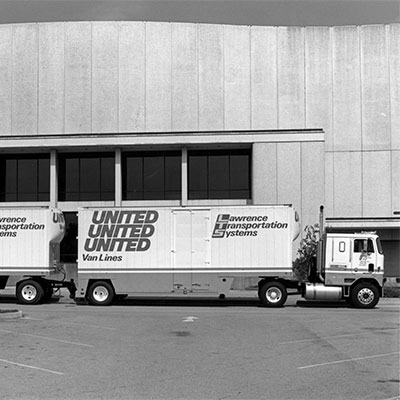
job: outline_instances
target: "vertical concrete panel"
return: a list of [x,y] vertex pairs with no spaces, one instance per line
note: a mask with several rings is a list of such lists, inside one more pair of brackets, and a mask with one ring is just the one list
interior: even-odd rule
[[277,96],[277,34],[276,27],[257,27],[251,27],[251,125],[252,129],[276,129],[278,126],[278,116],[277,107],[278,103]]
[[91,23],[87,22],[65,23],[65,133],[87,133],[91,132],[91,58]]
[[12,25],[4,25],[0,27],[0,103],[0,135],[11,135],[11,112],[12,96],[11,98],[12,90]]
[[224,26],[224,112],[225,130],[245,130],[251,128],[250,119],[250,28],[241,26]]
[[388,29],[390,74],[390,93],[391,115],[391,148],[393,149],[400,150],[400,24],[393,24]]
[[357,27],[335,27],[333,30],[333,75],[334,97],[333,113],[334,123],[333,144],[335,150],[361,150],[361,96],[360,73],[360,60],[358,31]]
[[334,215],[337,217],[358,217],[362,216],[362,173],[361,152],[336,152],[334,155],[334,196],[335,194]]
[[278,195],[277,197],[278,203],[292,203],[300,214],[302,210],[301,203],[301,147],[300,143],[277,143],[277,187]]
[[115,22],[93,22],[92,25],[92,132],[118,132],[118,64],[119,60],[118,55],[119,51],[118,40],[118,24]]
[[132,132],[145,131],[145,24],[142,22],[120,22],[119,43],[119,132]]
[[363,152],[362,163],[363,161],[363,192],[362,196],[363,200],[363,217],[380,217],[387,216],[392,214],[391,205],[391,177],[389,172],[391,169],[391,160],[390,151],[374,151],[370,152]]
[[39,24],[39,133],[64,133],[64,23],[50,23],[48,24]]
[[301,171],[302,221],[303,225],[311,225],[318,222],[318,218],[319,208],[321,204],[325,204],[325,189],[324,185],[325,179],[324,143],[325,142],[305,142],[301,144]]
[[296,27],[278,27],[278,99],[279,129],[301,129],[305,127],[304,69],[304,29]]
[[277,143],[254,143],[252,149],[252,198],[253,204],[276,204],[278,200],[277,197]]
[[400,211],[400,151],[392,151],[391,160],[391,167],[392,175],[391,173],[392,180],[391,185],[392,199],[391,214],[395,211]]
[[362,144],[364,150],[386,150],[390,149],[391,134],[390,131],[390,104],[389,73],[387,52],[385,27],[382,25],[364,26],[360,28],[361,52],[362,109]]
[[223,27],[216,25],[198,25],[199,65],[199,130],[222,130],[224,127],[224,113],[223,90]]
[[36,134],[38,129],[38,52],[38,24],[22,24],[13,26],[13,50],[12,83],[12,131],[14,135],[23,134]]
[[333,151],[332,124],[332,106],[333,98],[332,75],[332,60],[330,34],[330,29],[327,27],[310,27],[305,29],[305,55],[306,107],[306,128],[320,128],[324,129],[325,135],[325,147],[326,151]]
[[198,130],[198,74],[197,51],[197,26],[194,24],[173,24],[172,27],[172,127],[173,131],[194,131]]
[[146,23],[146,131],[171,131],[171,107],[172,90],[171,85],[171,24],[161,23]]
[[325,186],[325,215],[331,217],[336,216],[334,212],[335,209],[334,204],[334,153],[330,152],[325,152],[325,182],[324,180]]

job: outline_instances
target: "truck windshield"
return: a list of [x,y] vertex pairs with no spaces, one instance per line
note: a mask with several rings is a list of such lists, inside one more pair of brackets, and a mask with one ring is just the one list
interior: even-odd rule
[[378,239],[376,241],[379,254],[383,254],[383,251],[381,243],[380,238],[376,238]]

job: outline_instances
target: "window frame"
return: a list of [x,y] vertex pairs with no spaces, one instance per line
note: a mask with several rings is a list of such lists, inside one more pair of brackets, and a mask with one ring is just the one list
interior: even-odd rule
[[[2,154],[0,157],[0,166],[7,163],[7,161],[14,161],[15,163],[12,181],[8,182],[7,170],[7,166],[5,166],[5,173],[0,175],[0,203],[17,202],[46,202],[50,201],[50,163],[50,153],[36,154],[13,154]],[[22,171],[25,170],[31,172],[34,167],[36,171],[35,174],[35,190],[24,191],[23,178]],[[22,162],[28,160],[33,161],[36,165],[32,167],[22,167]],[[14,190],[6,190],[10,183],[13,185]],[[28,176],[27,180],[31,181]]]
[[[75,153],[68,152],[64,153],[58,153],[58,198],[60,202],[82,201],[86,202],[101,201],[115,201],[115,170],[116,166],[115,157],[115,152],[98,152],[100,153],[80,152]],[[82,160],[86,160],[90,159],[99,159],[98,180],[97,190],[87,191],[86,192],[82,186],[83,174]],[[67,186],[67,176],[66,172],[67,168],[66,164],[68,160],[77,160],[77,176],[71,178],[76,180],[77,190],[73,191],[68,191]],[[104,160],[112,160],[111,165],[112,171],[109,176],[110,176],[112,180],[111,189],[106,191],[104,180],[106,166],[103,167]]]

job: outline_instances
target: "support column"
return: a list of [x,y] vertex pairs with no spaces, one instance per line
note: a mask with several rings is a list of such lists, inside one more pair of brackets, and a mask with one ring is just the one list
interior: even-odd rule
[[274,204],[278,202],[277,183],[277,143],[254,143],[252,147],[252,180],[251,184],[252,192],[252,200],[253,204]]
[[181,169],[182,167],[181,177],[182,181],[181,182],[181,205],[183,206],[187,206],[188,202],[188,152],[186,147],[182,147],[182,158]]
[[119,148],[115,150],[115,206],[118,207],[122,206],[122,153],[121,148]]
[[58,163],[57,150],[51,150],[50,155],[50,206],[53,207],[57,207],[58,205]]

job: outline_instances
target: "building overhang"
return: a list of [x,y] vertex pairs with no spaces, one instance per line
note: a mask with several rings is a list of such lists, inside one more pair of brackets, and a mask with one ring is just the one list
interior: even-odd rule
[[366,230],[389,229],[400,229],[400,217],[384,217],[380,218],[326,218],[325,224],[327,230]]
[[259,130],[237,131],[158,132],[128,133],[53,134],[37,135],[0,136],[0,152],[9,152],[15,149],[27,148],[39,150],[85,148],[114,148],[134,146],[188,146],[241,144],[246,145],[257,143],[320,142],[324,142],[324,131],[319,129],[299,130]]

